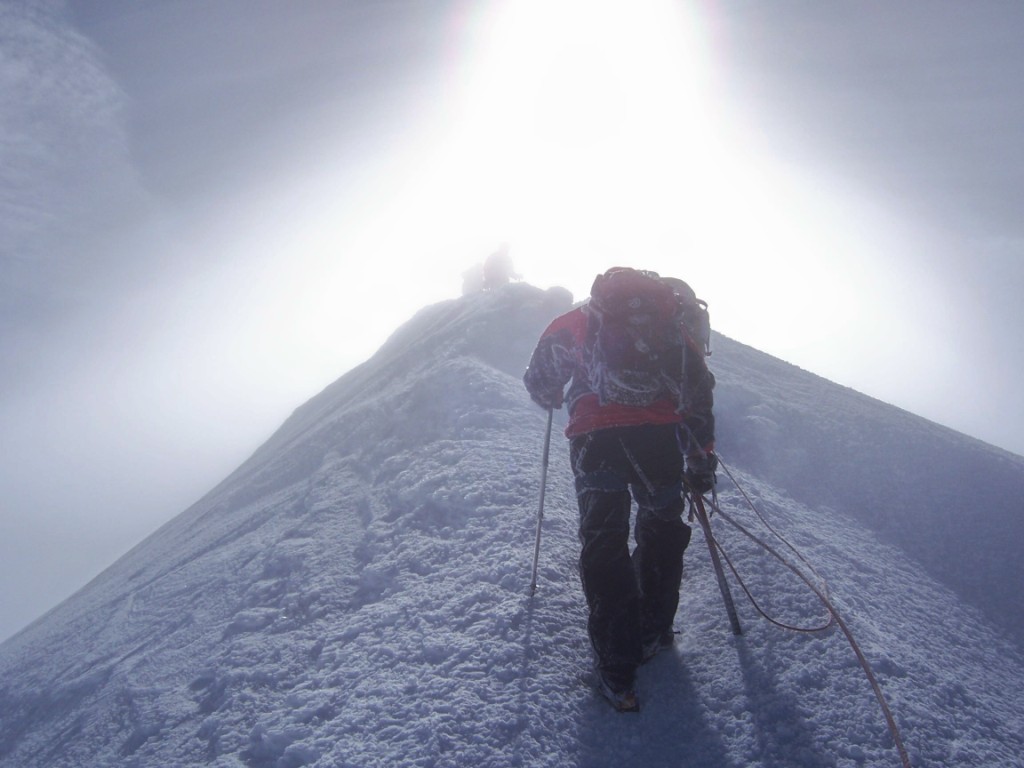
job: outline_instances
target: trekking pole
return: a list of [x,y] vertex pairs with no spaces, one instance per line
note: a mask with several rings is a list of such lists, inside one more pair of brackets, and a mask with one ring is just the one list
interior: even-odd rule
[[735,606],[729,586],[726,580],[718,550],[704,505],[702,496],[694,491],[691,497],[695,506],[698,520],[704,532],[718,583],[726,608],[733,634],[739,636],[742,632]]
[[542,459],[539,500],[537,519],[535,548],[530,587],[531,598],[536,592],[538,567],[546,485],[546,480],[549,461],[549,455],[553,416],[553,409],[549,407],[548,411]]

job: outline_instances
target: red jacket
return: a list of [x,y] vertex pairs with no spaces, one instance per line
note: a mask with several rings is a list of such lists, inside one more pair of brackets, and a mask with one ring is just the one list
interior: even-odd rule
[[[671,395],[643,407],[629,406],[611,402],[601,405],[597,395],[591,388],[587,371],[586,335],[588,319],[583,306],[557,317],[541,336],[524,377],[524,383],[532,398],[543,407],[561,407],[563,400],[568,400],[569,421],[565,434],[570,438],[596,430],[614,427],[684,423],[690,431],[696,443],[696,448],[711,450],[714,444],[714,421],[712,413],[714,378],[706,366],[703,352],[695,347],[686,348],[684,404]],[[565,384],[569,384],[568,394],[564,393]]]

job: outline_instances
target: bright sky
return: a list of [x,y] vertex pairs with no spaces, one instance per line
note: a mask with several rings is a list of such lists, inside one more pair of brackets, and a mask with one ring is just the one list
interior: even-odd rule
[[839,4],[638,2],[414,0],[383,4],[233,0],[137,4],[132,0],[0,2],[0,368],[0,638],[42,613],[229,474],[299,405],[374,351],[393,330],[423,305],[460,295],[462,272],[506,241],[523,279],[540,286],[563,285],[582,298],[595,274],[620,263],[686,278],[711,305],[713,326],[736,339],[854,388],[1018,453],[1024,453],[1024,400],[1019,396],[1024,258],[1022,152],[1024,6],[924,2]]

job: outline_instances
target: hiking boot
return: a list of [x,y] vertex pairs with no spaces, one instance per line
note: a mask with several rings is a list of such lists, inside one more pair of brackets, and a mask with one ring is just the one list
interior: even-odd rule
[[597,677],[597,688],[600,694],[609,701],[618,712],[639,712],[639,703],[632,680],[627,680],[621,676],[598,669],[596,673]]
[[675,633],[670,629],[664,631],[653,637],[643,642],[642,649],[642,659],[641,663],[646,663],[652,659],[663,650],[669,649],[674,646],[675,638]]

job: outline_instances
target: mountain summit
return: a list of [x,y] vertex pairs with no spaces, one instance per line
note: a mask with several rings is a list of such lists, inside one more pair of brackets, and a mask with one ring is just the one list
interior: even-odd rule
[[[880,766],[900,764],[868,684],[841,634],[792,634],[759,620],[746,602],[739,605],[746,633],[732,637],[699,529],[687,555],[676,648],[640,670],[645,709],[637,717],[614,714],[582,680],[590,665],[576,565],[575,501],[562,438],[553,436],[538,593],[528,598],[545,416],[525,395],[520,378],[533,344],[547,323],[571,304],[569,293],[516,284],[423,308],[371,358],[300,407],[252,457],[207,496],[145,540],[66,602],[0,646],[0,766],[534,766]],[[718,379],[719,447],[728,466],[758,507],[828,580],[833,598],[875,668],[915,765],[1016,765],[1024,748],[1024,626],[1016,604],[1024,581],[1017,553],[1023,525],[1024,460],[853,392],[718,336],[710,363]],[[722,543],[765,608],[793,623],[815,623],[823,608],[798,580],[744,539],[720,529]],[[721,504],[740,518],[743,498],[723,477]]]

